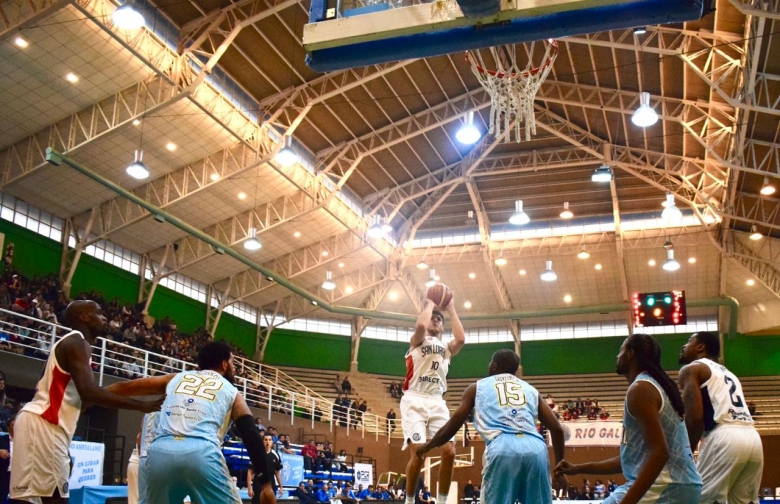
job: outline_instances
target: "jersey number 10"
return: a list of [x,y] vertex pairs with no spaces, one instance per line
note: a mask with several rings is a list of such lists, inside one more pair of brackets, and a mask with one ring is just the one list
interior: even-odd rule
[[510,382],[501,382],[495,384],[498,396],[499,406],[521,406],[526,404],[526,398],[522,386],[516,383]]

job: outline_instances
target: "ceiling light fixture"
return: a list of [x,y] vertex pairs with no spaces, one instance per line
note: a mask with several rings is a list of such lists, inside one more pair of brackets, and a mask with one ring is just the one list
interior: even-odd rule
[[342,268],[346,265],[342,262],[339,262],[337,266],[340,268]]
[[519,273],[521,276],[525,276],[527,273],[525,269],[521,269],[520,271],[519,269]]
[[569,202],[564,202],[564,210],[560,213],[560,217],[563,219],[569,219],[573,218],[574,214],[573,213],[569,208]]
[[633,29],[633,34],[636,35],[642,35],[647,33],[647,27],[645,26],[638,26]]
[[395,291],[391,291],[388,296],[391,301],[396,301],[398,298],[398,293]]
[[509,223],[513,225],[524,225],[530,223],[530,218],[523,210],[523,204],[522,200],[517,200],[515,204],[515,211],[509,219]]
[[666,199],[663,205],[665,207],[662,213],[662,219],[667,222],[673,222],[678,221],[682,219],[682,213],[675,203],[673,194],[669,192],[666,195]]
[[474,226],[476,223],[476,219],[475,221],[473,213],[474,214],[473,210],[469,210],[467,216],[468,214],[468,216],[464,223],[467,226]]
[[350,294],[354,292],[354,290],[352,286],[347,286],[345,289],[345,293]]
[[69,73],[65,75],[65,79],[69,82],[74,84],[78,82],[79,81],[79,77],[75,74],[73,72],[69,72]]
[[472,307],[472,303],[469,301],[465,301],[463,306],[464,306],[465,309],[471,309]]
[[14,44],[18,47],[23,49],[28,47],[29,43],[22,37],[21,36],[17,36],[14,40]]
[[652,267],[656,266],[656,262],[655,259],[651,259],[648,261],[648,265]]
[[612,181],[613,177],[613,172],[611,168],[607,165],[603,165],[593,171],[591,178],[591,182],[608,182]]
[[177,149],[177,145],[176,144],[172,142],[168,142],[166,145],[166,148],[167,150],[172,152],[176,150]]
[[691,264],[695,264],[697,261],[698,260],[694,257],[690,257],[688,260],[688,263]]
[[220,179],[220,175],[216,173],[212,173],[210,176],[210,180],[215,182],[219,180]]
[[602,271],[602,265],[599,263],[597,263],[594,267],[595,269],[600,271],[601,269]]
[[474,272],[470,272],[468,275],[468,276],[470,279],[474,279],[476,278],[476,274]]
[[763,236],[758,230],[755,224],[751,226],[751,233],[749,237],[751,240],[756,241],[760,240],[764,237]]
[[680,265],[678,261],[674,257],[674,249],[670,247],[667,251],[667,259],[663,264],[662,268],[667,271],[676,271],[680,269]]
[[644,128],[654,125],[658,120],[658,115],[650,105],[650,95],[647,91],[640,94],[640,106],[633,114],[631,120],[634,125]]
[[747,285],[750,286],[754,286],[755,284],[755,280],[753,279],[748,279],[746,282]]
[[126,173],[133,178],[140,180],[145,179],[149,177],[150,173],[147,167],[143,162],[143,150],[136,150],[135,153],[134,162],[127,166]]
[[553,271],[552,266],[552,260],[546,260],[546,269],[540,276],[541,280],[549,282],[557,280],[557,274]]
[[292,147],[292,137],[287,135],[283,136],[283,146],[276,155],[275,159],[281,166],[286,167],[292,166],[294,164],[298,161],[298,155]]
[[296,230],[293,234],[294,237],[296,238],[300,238],[301,236],[301,232],[297,231]]
[[765,196],[769,196],[774,194],[776,192],[776,188],[772,185],[771,185],[769,181],[769,177],[765,177],[764,182],[760,190],[760,194]]
[[430,268],[429,273],[429,277],[428,282],[427,280],[424,287],[429,288],[436,284],[435,274],[435,270]]
[[505,266],[508,262],[506,258],[503,257],[503,252],[499,252],[499,257],[496,258],[494,262],[497,266],[501,267]]
[[239,192],[237,195],[237,196],[239,200],[243,200],[246,199],[247,195],[245,192]]
[[417,268],[422,270],[427,269],[428,269],[429,266],[428,265],[425,261],[424,259],[417,264]]
[[132,122],[133,125],[136,126],[140,125],[141,123],[142,122],[138,119],[134,119]]
[[249,237],[243,244],[244,248],[248,250],[253,251],[259,250],[262,246],[257,237],[257,229],[253,227],[249,229]]
[[474,124],[474,111],[467,111],[464,122],[456,133],[456,139],[461,143],[467,145],[471,145],[475,143],[480,139],[482,135],[478,128]]
[[333,290],[337,287],[335,283],[332,279],[332,274],[330,270],[329,269],[326,273],[326,279],[321,286],[323,289],[328,290]]
[[580,252],[577,255],[578,258],[584,260],[589,258],[591,256],[590,255],[585,249],[585,245],[582,245]]
[[111,19],[114,25],[123,30],[137,30],[143,28],[145,25],[145,20],[142,14],[129,2],[115,9],[115,10],[112,14]]
[[563,300],[566,304],[571,303],[572,299],[572,296],[568,294],[566,294],[565,296],[564,294]]

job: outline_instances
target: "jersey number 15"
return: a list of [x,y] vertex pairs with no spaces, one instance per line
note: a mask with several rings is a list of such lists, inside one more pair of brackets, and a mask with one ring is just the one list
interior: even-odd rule
[[498,401],[500,406],[521,406],[526,404],[526,398],[522,386],[516,383],[510,382],[501,382],[495,384],[498,396]]

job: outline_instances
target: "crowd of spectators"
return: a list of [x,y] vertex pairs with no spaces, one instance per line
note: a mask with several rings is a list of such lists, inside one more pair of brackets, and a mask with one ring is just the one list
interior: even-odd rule
[[608,480],[606,484],[598,478],[592,485],[589,479],[584,479],[580,488],[575,484],[569,485],[568,489],[553,490],[554,496],[557,498],[571,500],[603,500],[616,490],[617,486],[613,480]]
[[392,483],[387,486],[370,485],[366,489],[360,483],[356,490],[350,482],[322,482],[316,483],[312,480],[300,482],[299,486],[290,495],[295,497],[303,504],[328,504],[338,502],[342,504],[355,504],[367,500],[397,500],[406,498],[404,489],[398,488]]
[[586,418],[591,421],[598,420],[607,420],[611,416],[606,407],[601,407],[597,399],[593,399],[587,398],[583,401],[580,396],[576,400],[569,400],[567,403],[557,404],[550,393],[546,397],[546,402],[559,419],[566,422],[579,420],[581,418]]
[[[179,332],[176,321],[167,317],[157,320],[141,312],[141,307],[120,303],[118,297],[108,301],[101,293],[93,291],[79,294],[75,299],[91,299],[99,304],[108,323],[105,339],[138,348],[135,352],[109,342],[106,371],[110,374],[131,378],[141,376],[144,350],[158,355],[150,356],[150,373],[156,374],[178,369],[174,364],[175,360],[194,362],[199,349],[212,338],[202,327],[191,334]],[[38,276],[28,279],[6,262],[0,292],[0,308],[42,321],[38,323],[22,316],[17,317],[4,313],[0,316],[0,349],[45,359],[51,344],[51,327],[48,323],[63,324],[61,314],[71,300],[66,296],[56,275]],[[246,356],[239,348],[233,347],[234,355]]]

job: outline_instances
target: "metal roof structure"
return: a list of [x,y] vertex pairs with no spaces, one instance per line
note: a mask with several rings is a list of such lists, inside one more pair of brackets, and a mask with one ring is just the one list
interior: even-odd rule
[[[640,36],[631,30],[594,33],[559,40],[560,54],[535,100],[537,134],[529,141],[504,141],[487,134],[474,146],[461,145],[454,136],[467,111],[475,111],[477,127],[486,132],[490,100],[461,53],[319,74],[306,67],[301,37],[309,6],[305,0],[162,0],[142,2],[147,27],[128,33],[112,25],[113,0],[4,0],[0,5],[0,190],[63,219],[77,244],[66,260],[64,276],[86,246],[105,239],[140,254],[155,273],[149,284],[176,272],[208,285],[222,308],[241,300],[268,314],[262,325],[303,316],[328,316],[306,301],[179,229],[157,222],[148,211],[73,171],[45,163],[44,148],[52,147],[251,258],[299,286],[336,304],[414,314],[422,301],[429,270],[415,267],[424,260],[455,292],[460,312],[466,299],[480,313],[627,302],[631,292],[684,289],[692,300],[728,295],[739,299],[747,331],[779,327],[780,321],[760,314],[780,305],[780,198],[758,194],[765,180],[780,188],[780,9],[777,1],[717,0],[716,10],[695,23],[651,27]],[[649,92],[660,122],[644,130],[630,123],[642,92]],[[667,191],[690,218],[685,225],[666,228],[657,224]],[[140,147],[152,174],[146,182],[127,177],[125,168]],[[302,161],[286,168],[274,160],[285,135],[290,135]],[[520,234],[506,223],[520,199],[533,222]],[[660,268],[669,238],[683,267],[673,274]],[[611,166],[616,177],[609,185],[590,182],[591,172],[602,163]],[[394,228],[387,238],[371,239],[366,232],[379,216]],[[553,260],[559,281],[548,284],[538,279],[546,260]],[[263,249],[250,253],[241,246],[255,227]],[[332,271],[337,289],[321,290],[326,271]],[[576,217],[567,223],[558,217],[566,201]],[[766,237],[758,242],[747,239],[754,225]],[[505,267],[493,263],[499,255],[509,260]],[[78,79],[74,84],[63,78],[72,71]],[[590,258],[576,257],[584,245]]]

